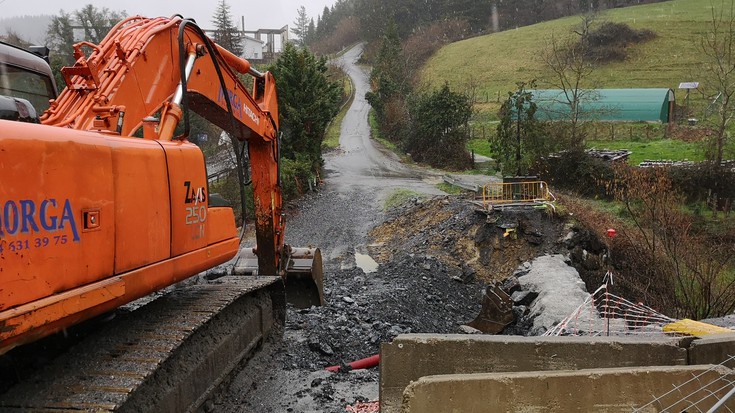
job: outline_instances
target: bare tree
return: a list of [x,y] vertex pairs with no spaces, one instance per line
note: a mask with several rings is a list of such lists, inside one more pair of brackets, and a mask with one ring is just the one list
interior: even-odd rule
[[680,315],[696,319],[732,313],[735,308],[735,280],[727,273],[735,257],[735,245],[729,239],[732,235],[708,235],[705,231],[697,230],[695,222],[690,215],[682,211],[683,196],[675,190],[666,168],[631,168],[626,165],[617,165],[612,188],[617,200],[621,201],[626,209],[628,220],[632,225],[623,229],[621,234],[630,241],[633,254],[642,274],[636,281],[647,292],[651,289],[674,296]]
[[561,91],[556,98],[557,102],[566,108],[560,115],[567,122],[569,143],[572,148],[584,148],[584,135],[581,130],[581,125],[585,120],[585,113],[582,105],[584,101],[593,101],[599,98],[589,84],[589,78],[594,69],[594,64],[585,56],[585,52],[578,41],[571,37],[561,39],[552,34],[542,52],[540,57],[545,66],[552,71],[554,79],[551,84]]
[[61,59],[64,65],[74,64],[73,51],[73,45],[77,42],[84,40],[97,44],[101,42],[115,24],[124,19],[128,14],[124,11],[116,11],[105,8],[98,9],[90,3],[82,8],[71,13],[66,13],[61,9],[58,16],[53,16],[47,30],[47,42],[49,46]]
[[0,40],[6,43],[22,48],[26,49],[33,44],[20,36],[16,31],[11,29],[6,29],[6,36],[0,36]]
[[700,40],[699,47],[704,56],[703,63],[704,67],[703,74],[705,78],[702,84],[704,90],[716,103],[716,132],[709,142],[707,156],[716,166],[721,164],[729,136],[727,129],[735,113],[735,106],[733,100],[735,93],[735,0],[720,0],[718,7],[713,0],[711,4],[711,19],[709,28]]

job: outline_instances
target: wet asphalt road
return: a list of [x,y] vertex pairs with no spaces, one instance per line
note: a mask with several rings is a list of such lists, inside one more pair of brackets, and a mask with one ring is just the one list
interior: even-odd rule
[[354,190],[363,191],[378,191],[379,194],[384,195],[397,188],[408,188],[414,191],[437,195],[443,193],[434,186],[440,180],[440,176],[402,163],[396,155],[372,141],[368,119],[370,107],[364,96],[369,90],[369,75],[364,67],[359,66],[357,62],[362,53],[362,45],[358,45],[349,50],[335,61],[351,78],[355,89],[355,97],[341,125],[340,149],[325,156],[325,167],[329,184],[335,186],[338,192],[348,193]]

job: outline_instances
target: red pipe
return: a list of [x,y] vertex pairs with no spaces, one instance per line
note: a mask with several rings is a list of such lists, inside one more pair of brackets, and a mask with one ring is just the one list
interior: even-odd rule
[[[379,365],[380,358],[379,354],[377,354],[372,356],[355,361],[348,364],[351,370],[362,369],[366,369],[374,367]],[[327,367],[325,370],[332,372],[337,372],[341,370],[343,366],[337,365],[335,366]]]

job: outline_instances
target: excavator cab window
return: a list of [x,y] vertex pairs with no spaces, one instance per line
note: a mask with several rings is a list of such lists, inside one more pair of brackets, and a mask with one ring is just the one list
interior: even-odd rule
[[41,74],[8,64],[0,64],[0,94],[2,95],[25,99],[31,102],[39,114],[49,108],[49,100],[55,97],[53,85],[50,78]]
[[56,99],[57,93],[52,71],[47,61],[35,53],[16,47],[6,43],[0,42],[0,95],[10,98],[23,99],[28,100],[39,115],[49,107],[49,99]]

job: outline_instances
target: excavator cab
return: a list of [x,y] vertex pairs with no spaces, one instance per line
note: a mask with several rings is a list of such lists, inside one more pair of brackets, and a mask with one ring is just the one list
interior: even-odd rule
[[39,123],[39,115],[49,107],[49,101],[56,98],[57,92],[52,71],[44,57],[43,48],[47,54],[47,48],[34,47],[39,53],[24,50],[6,43],[0,42],[0,119],[34,123]]

